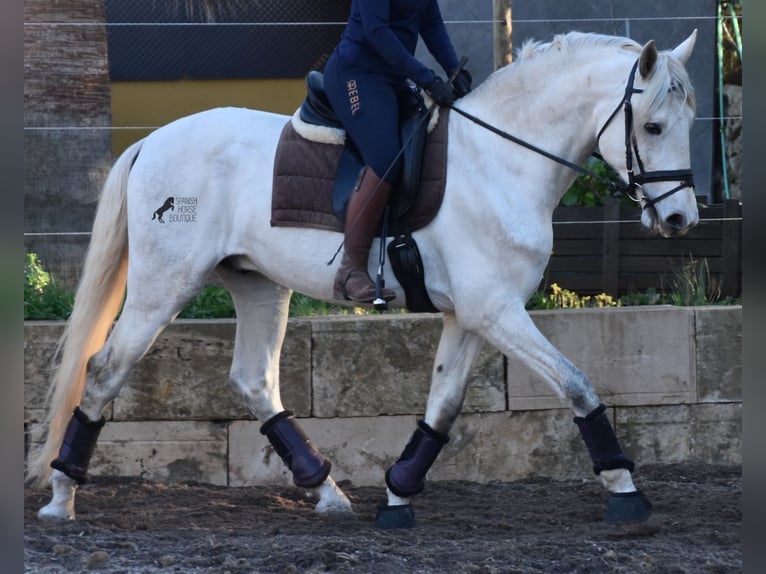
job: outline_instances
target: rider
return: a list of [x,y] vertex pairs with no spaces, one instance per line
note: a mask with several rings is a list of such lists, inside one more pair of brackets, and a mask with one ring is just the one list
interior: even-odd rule
[[[324,67],[325,88],[333,108],[351,139],[361,153],[364,165],[348,203],[345,219],[343,258],[335,277],[333,290],[335,298],[371,303],[376,297],[375,285],[367,273],[369,251],[376,229],[389,198],[392,186],[400,174],[400,161],[394,161],[400,149],[397,92],[407,88],[408,79],[424,89],[439,106],[447,106],[470,91],[472,79],[470,73],[463,69],[458,73],[451,86],[414,57],[418,36],[422,37],[428,50],[448,74],[458,67],[458,58],[446,30],[437,0],[352,0],[350,16],[340,41]],[[382,297],[386,302],[396,297],[392,289],[383,289]]]

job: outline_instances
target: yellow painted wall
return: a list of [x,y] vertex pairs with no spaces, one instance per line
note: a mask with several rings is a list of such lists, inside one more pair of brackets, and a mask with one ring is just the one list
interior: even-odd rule
[[218,80],[138,81],[111,83],[112,139],[112,153],[116,157],[131,144],[145,136],[153,130],[181,117],[211,108],[229,106],[244,107],[291,115],[305,98],[305,79]]

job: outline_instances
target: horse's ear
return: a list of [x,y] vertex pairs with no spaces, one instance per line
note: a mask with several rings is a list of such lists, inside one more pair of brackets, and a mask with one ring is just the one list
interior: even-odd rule
[[658,55],[654,40],[650,40],[642,49],[639,61],[639,72],[642,78],[647,79],[652,72],[657,62]]
[[672,52],[672,56],[683,64],[685,64],[692,52],[696,41],[697,29],[694,29],[691,35],[684,41],[675,48]]

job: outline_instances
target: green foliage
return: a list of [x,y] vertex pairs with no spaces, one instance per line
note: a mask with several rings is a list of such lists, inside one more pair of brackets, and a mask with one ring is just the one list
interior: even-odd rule
[[65,320],[70,316],[74,302],[74,294],[59,285],[51,275],[43,269],[36,253],[26,253],[25,259],[24,306],[24,320]]
[[313,299],[300,293],[293,293],[290,303],[290,316],[319,316],[339,314],[359,314],[365,311],[360,308],[351,308],[340,305],[336,305]]
[[533,294],[527,304],[528,310],[575,308],[656,305],[699,306],[716,304],[721,305],[741,304],[741,299],[729,297],[722,298],[720,288],[714,278],[710,276],[709,266],[706,259],[696,260],[691,257],[684,261],[673,270],[670,290],[666,293],[657,292],[653,287],[642,293],[631,293],[623,295],[616,299],[603,293],[593,296],[581,296],[571,291],[562,288],[555,283],[548,289],[542,289]]
[[[611,191],[606,183],[589,175],[579,175],[561,199],[560,206],[603,206],[606,198],[609,197]],[[619,177],[617,173],[606,163],[593,157],[591,157],[584,167],[597,174],[611,181],[616,181]]]
[[620,305],[625,306],[656,305],[665,303],[667,296],[657,292],[654,288],[650,288],[644,293],[629,293],[619,297]]
[[715,302],[720,299],[720,290],[715,281],[711,281],[707,259],[694,260],[691,256],[688,261],[683,263],[674,270],[672,284],[673,288],[670,298],[671,305],[688,306],[707,305]]
[[232,298],[228,291],[223,287],[214,285],[208,285],[190,302],[178,316],[180,318],[195,318],[200,319],[223,318],[232,318],[236,317]]
[[[710,275],[707,259],[699,261],[691,258],[674,269],[671,293],[658,293],[653,288],[644,293],[630,293],[616,299],[604,293],[592,296],[581,296],[554,283],[549,289],[542,289],[532,295],[527,304],[528,310],[579,308],[594,308],[626,306],[668,304],[682,306],[718,304],[737,304],[741,301],[728,298],[721,299],[720,289]],[[30,253],[25,255],[24,320],[67,320],[70,314],[74,303],[74,294],[58,284],[52,276],[44,270],[36,254]],[[232,297],[224,287],[209,284],[198,295],[178,316],[184,318],[212,319],[217,318],[232,318],[236,317]],[[344,314],[374,314],[378,311],[360,307],[349,307],[319,301],[298,293],[293,293],[288,314],[292,317]],[[391,310],[384,313],[405,313],[405,310]]]
[[[179,314],[179,318],[196,318],[200,319],[215,318],[232,318],[236,317],[233,301],[229,293],[224,287],[216,285],[208,285],[201,291],[193,301],[189,303],[183,311]],[[319,316],[337,314],[361,314],[367,312],[360,308],[351,308],[340,305],[335,305],[314,299],[299,293],[294,293],[291,298],[289,310],[289,316],[293,317],[302,316]]]

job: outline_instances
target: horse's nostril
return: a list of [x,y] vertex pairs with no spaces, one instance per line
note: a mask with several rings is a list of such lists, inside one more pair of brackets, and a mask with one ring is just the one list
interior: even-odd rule
[[686,224],[686,220],[683,214],[678,213],[674,213],[666,218],[666,224],[671,227],[675,229],[681,229],[685,228]]

